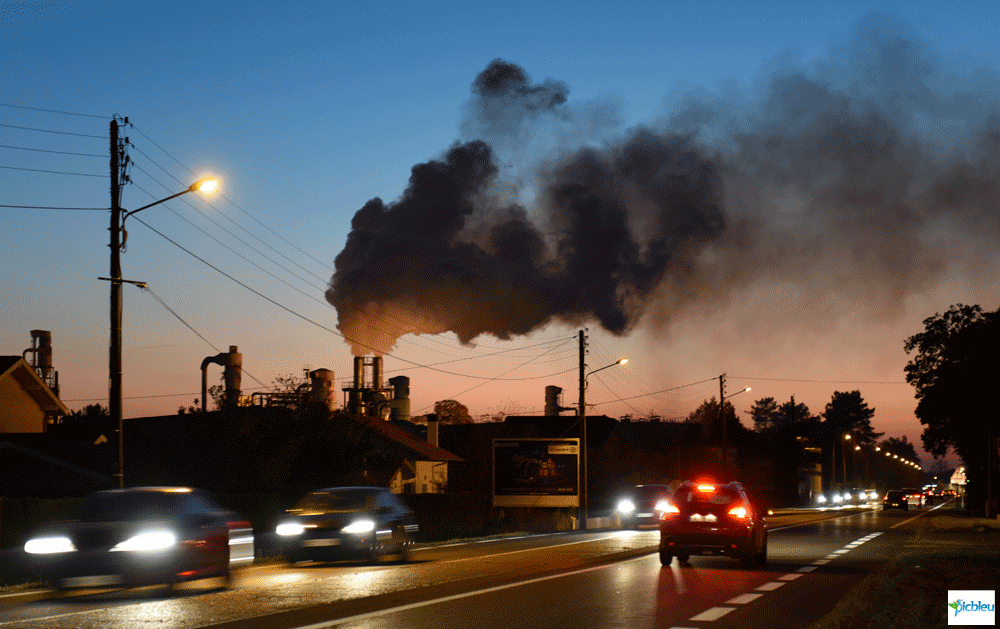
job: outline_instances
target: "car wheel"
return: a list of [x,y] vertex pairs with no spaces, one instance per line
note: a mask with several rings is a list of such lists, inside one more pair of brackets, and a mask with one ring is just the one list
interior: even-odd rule
[[679,563],[687,563],[689,560],[689,555],[685,554],[678,554],[677,557]]
[[665,551],[660,550],[659,554],[660,560],[662,566],[668,566],[672,563],[673,559],[673,555]]
[[762,547],[760,552],[756,553],[754,558],[754,562],[757,567],[761,567],[766,564],[767,556],[767,547],[768,541],[766,531],[765,533]]

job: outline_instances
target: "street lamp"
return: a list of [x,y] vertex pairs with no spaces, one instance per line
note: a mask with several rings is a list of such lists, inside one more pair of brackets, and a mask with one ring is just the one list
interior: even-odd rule
[[580,490],[581,530],[587,530],[588,499],[587,482],[587,428],[585,394],[588,376],[611,367],[628,363],[628,358],[624,357],[615,362],[584,374],[585,365],[581,354],[580,370],[581,374],[579,388],[579,420],[581,425],[580,432],[580,457],[581,481]]
[[131,215],[182,195],[191,192],[211,193],[218,187],[218,180],[213,177],[207,177],[199,180],[183,191],[154,202],[127,213],[122,217],[122,208],[118,207],[117,195],[113,194],[113,202],[111,224],[111,278],[98,278],[111,281],[110,308],[110,320],[111,336],[109,354],[109,411],[112,421],[116,422],[118,427],[118,488],[124,488],[123,423],[122,394],[122,301],[121,284],[126,282],[144,286],[145,283],[122,279],[120,255],[127,237],[124,227],[124,220]]

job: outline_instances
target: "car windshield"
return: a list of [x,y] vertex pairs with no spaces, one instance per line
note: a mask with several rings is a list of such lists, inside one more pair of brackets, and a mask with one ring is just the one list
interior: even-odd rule
[[634,497],[638,500],[650,500],[658,498],[668,493],[666,486],[646,485],[644,486],[636,486],[633,491]]
[[157,492],[112,492],[94,494],[78,507],[72,519],[94,522],[131,521],[145,518],[167,516],[179,512],[179,495]]
[[342,512],[350,512],[363,510],[372,507],[374,498],[373,492],[366,490],[339,490],[337,491],[317,491],[306,495],[296,504],[295,509],[306,511]]

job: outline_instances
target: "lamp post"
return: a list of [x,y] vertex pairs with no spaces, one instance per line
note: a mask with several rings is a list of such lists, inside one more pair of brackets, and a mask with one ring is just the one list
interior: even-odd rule
[[[580,367],[579,402],[580,440],[580,499],[580,518],[582,530],[587,530],[588,500],[587,484],[588,480],[587,469],[587,426],[585,392],[587,385],[587,378],[594,373],[615,366],[627,363],[629,359],[624,357],[615,362],[595,370],[585,373],[585,364],[583,360],[583,352],[581,352]],[[583,332],[580,332],[581,348],[583,341]]]
[[726,422],[724,414],[724,401],[741,393],[750,391],[752,387],[746,387],[746,388],[724,397],[721,399],[719,407],[719,416],[722,432],[722,443],[723,465],[723,477],[728,476],[729,470],[728,461],[727,438]]
[[[847,479],[846,464],[846,447],[843,443],[841,446],[842,462],[842,471],[843,475],[842,477],[844,485],[848,485]],[[851,434],[843,434],[843,441],[849,441],[851,438]]]
[[98,278],[111,281],[110,306],[110,321],[111,335],[109,353],[109,410],[112,420],[118,424],[118,488],[124,488],[123,423],[122,394],[122,298],[121,287],[123,282],[133,283],[144,287],[144,283],[122,279],[120,254],[128,235],[124,228],[124,220],[133,214],[190,192],[202,192],[209,193],[215,190],[218,184],[217,179],[209,177],[198,180],[185,190],[127,213],[122,217],[117,198],[117,179],[113,178],[111,233],[111,278]]

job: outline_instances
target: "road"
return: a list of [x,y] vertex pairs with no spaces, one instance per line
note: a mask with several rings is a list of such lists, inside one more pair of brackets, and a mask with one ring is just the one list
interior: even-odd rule
[[387,561],[377,565],[346,563],[254,566],[241,573],[229,588],[210,580],[166,588],[83,592],[4,606],[0,628],[152,627],[163,628],[307,627],[338,626],[355,628],[398,627],[542,627],[565,626],[608,627],[709,627],[713,629],[759,625],[774,628],[806,627],[829,612],[858,581],[905,550],[922,521],[936,516],[932,510],[905,513],[864,510],[786,515],[771,518],[768,565],[761,569],[743,571],[737,561],[723,557],[692,557],[688,563],[661,568],[656,551],[657,531],[598,531],[557,534],[419,549],[409,564]]

